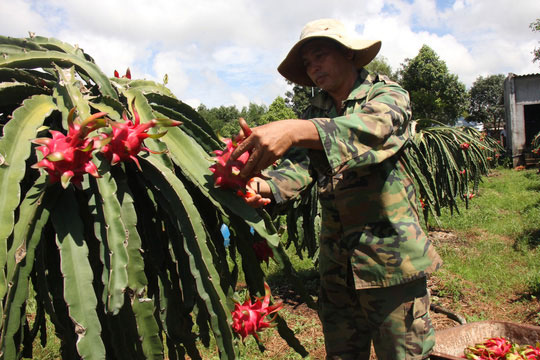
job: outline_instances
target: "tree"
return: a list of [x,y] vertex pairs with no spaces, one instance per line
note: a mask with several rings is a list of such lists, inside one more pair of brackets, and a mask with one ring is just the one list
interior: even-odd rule
[[212,128],[216,133],[218,128],[219,129],[223,127],[221,120],[217,118],[217,114],[205,105],[201,103],[197,108],[196,110],[201,117],[205,119]]
[[401,85],[410,92],[412,107],[413,117],[419,119],[434,120],[446,124],[452,125],[459,117],[464,115],[468,105],[468,95],[464,84],[459,81],[457,76],[449,73],[448,69],[444,61],[440,60],[436,53],[425,44],[420,50],[417,56],[412,59],[406,59],[399,72]]
[[297,118],[300,118],[304,112],[310,104],[309,99],[313,97],[316,92],[321,91],[317,89],[318,88],[296,85],[289,81],[286,82],[290,85],[293,85],[292,91],[287,91],[285,95],[285,104],[295,112]]
[[240,116],[243,117],[250,126],[256,126],[261,124],[261,118],[268,110],[267,106],[263,104],[258,104],[250,102],[249,107],[243,107],[240,113]]
[[501,74],[484,77],[478,77],[473,84],[469,92],[470,98],[469,115],[468,120],[483,123],[488,129],[500,129],[504,121],[505,112],[502,100],[504,93],[504,84],[505,76]]
[[229,137],[240,128],[236,125],[240,116],[240,111],[234,105],[230,106],[222,106],[209,109],[203,104],[200,104],[197,110],[199,114],[207,121],[216,133],[223,137]]
[[278,96],[269,107],[268,112],[261,117],[261,124],[269,123],[269,122],[286,119],[293,119],[297,117],[294,111],[286,106],[284,98],[280,96]]
[[[536,19],[536,21],[530,24],[530,27],[533,32],[540,32],[540,18],[538,19]],[[537,62],[536,61],[540,62],[540,47],[533,49],[533,62]]]
[[373,60],[365,67],[368,71],[377,73],[388,76],[388,77],[392,79],[396,79],[396,74],[392,73],[392,70],[385,57],[383,56],[378,56]]

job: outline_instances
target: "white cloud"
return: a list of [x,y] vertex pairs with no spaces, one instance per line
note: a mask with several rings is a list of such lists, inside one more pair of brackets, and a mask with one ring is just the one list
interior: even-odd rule
[[223,47],[218,49],[212,53],[213,60],[223,65],[230,65],[234,66],[241,65],[248,65],[252,64],[256,61],[256,57],[253,50],[246,47],[230,46],[228,47]]
[[246,107],[249,105],[250,101],[249,97],[242,93],[237,92],[233,92],[232,94],[231,92],[231,99],[233,100],[233,104],[236,104],[239,109],[243,109],[241,108]]
[[33,10],[32,5],[27,1],[19,0],[0,1],[0,34],[17,37],[27,37],[29,31],[38,33],[42,35],[47,35],[49,23]]
[[186,93],[186,90],[190,84],[190,80],[183,67],[181,60],[181,55],[179,55],[175,52],[163,52],[156,55],[154,59],[153,66],[154,71],[158,79],[162,79],[167,74],[168,82],[167,87],[169,87],[173,93],[182,98],[182,95]]
[[96,63],[106,75],[113,76],[114,70],[118,70],[122,75],[129,66],[132,72],[135,76],[143,72],[142,66],[138,66],[139,60],[148,58],[151,54],[144,49],[138,48],[136,44],[112,36],[106,37],[100,34],[89,33],[85,32],[75,32],[67,30],[61,30],[56,37],[63,41],[73,45],[77,45],[93,58]]
[[[282,0],[253,2],[248,0],[208,0],[203,2],[159,0],[152,1],[134,0],[128,3],[114,0],[81,1],[77,0],[0,0],[0,35],[26,37],[28,30],[73,44],[77,44],[93,57],[105,73],[110,77],[115,69],[122,73],[130,66],[134,77],[144,77],[161,82],[166,73],[170,79],[168,85],[177,97],[195,107],[202,103],[209,107],[234,104],[241,108],[251,102],[269,104],[278,96],[283,96],[289,87],[275,69],[297,38],[305,22],[324,17],[340,18],[349,29],[356,29],[364,38],[383,40],[381,55],[385,56],[395,71],[406,58],[413,58],[424,43],[432,47],[461,81],[470,86],[477,76],[513,72],[517,74],[539,72],[538,64],[532,64],[532,49],[539,46],[540,34],[531,32],[528,25],[540,16],[540,1],[520,0],[510,3],[506,0],[457,0],[453,1],[419,0],[375,0],[358,5],[357,0],[343,0],[338,4],[322,0]],[[445,9],[436,7],[444,3]]]

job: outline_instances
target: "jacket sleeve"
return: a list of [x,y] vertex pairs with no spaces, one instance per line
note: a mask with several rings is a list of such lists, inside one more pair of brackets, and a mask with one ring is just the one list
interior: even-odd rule
[[276,167],[270,168],[264,171],[263,175],[269,178],[267,181],[270,187],[276,203],[278,205],[282,204],[296,197],[313,182],[312,172],[310,170],[310,160],[307,154],[307,150],[302,148],[292,147],[285,155]]
[[324,152],[331,170],[334,175],[350,168],[359,168],[380,163],[397,153],[409,138],[409,124],[411,116],[409,97],[408,92],[394,82],[388,81],[378,81],[360,98],[349,100],[355,102],[354,106],[347,105],[347,110],[344,115],[333,118],[316,118],[310,119],[316,126],[324,148]]

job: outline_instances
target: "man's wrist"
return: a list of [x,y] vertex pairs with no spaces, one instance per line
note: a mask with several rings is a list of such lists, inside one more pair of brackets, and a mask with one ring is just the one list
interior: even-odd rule
[[319,134],[317,128],[313,122],[305,120],[295,119],[294,122],[294,126],[291,126],[291,134],[293,146],[295,146],[313,149],[322,149],[322,146]]

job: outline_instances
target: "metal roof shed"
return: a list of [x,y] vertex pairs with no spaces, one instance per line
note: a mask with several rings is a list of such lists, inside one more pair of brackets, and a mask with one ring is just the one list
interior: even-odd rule
[[526,159],[530,154],[530,147],[533,137],[540,132],[540,74],[517,75],[510,72],[504,82],[504,99],[506,119],[507,145],[506,147],[511,155],[513,162],[513,166],[526,165]]

